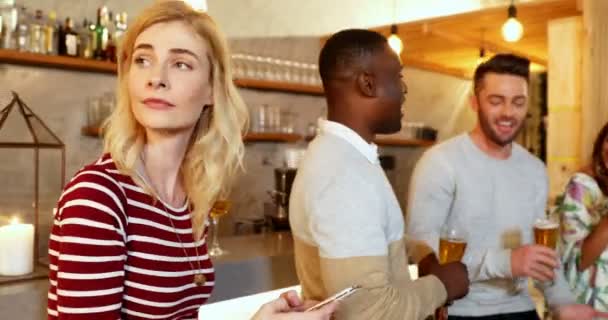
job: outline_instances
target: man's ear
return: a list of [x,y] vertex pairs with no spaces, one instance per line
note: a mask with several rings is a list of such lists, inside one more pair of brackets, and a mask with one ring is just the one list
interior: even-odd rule
[[479,108],[479,103],[477,97],[475,93],[472,93],[470,96],[470,104],[473,111],[478,112]]
[[377,96],[378,85],[376,77],[371,73],[363,71],[358,73],[356,79],[356,85],[358,90],[363,96],[372,98]]

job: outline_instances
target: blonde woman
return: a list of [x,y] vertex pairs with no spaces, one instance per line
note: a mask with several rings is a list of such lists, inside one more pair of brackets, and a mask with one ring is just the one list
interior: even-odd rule
[[[124,37],[118,57],[118,103],[105,128],[105,154],[78,172],[66,187],[59,200],[49,245],[50,267],[50,284],[48,304],[48,319],[196,319],[197,308],[208,299],[214,286],[214,269],[207,253],[206,228],[207,214],[215,201],[224,197],[241,164],[244,150],[241,134],[247,122],[247,111],[232,81],[227,47],[215,24],[206,14],[195,11],[181,1],[166,1],[156,3],[142,13],[134,22]],[[289,300],[287,296],[263,307],[260,319],[271,319],[302,304],[297,298]],[[316,313],[301,313],[311,319],[328,319],[331,309]]]

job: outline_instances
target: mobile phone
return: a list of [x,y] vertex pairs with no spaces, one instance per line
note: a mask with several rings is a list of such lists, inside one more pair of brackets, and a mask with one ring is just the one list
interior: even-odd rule
[[348,297],[353,294],[362,287],[358,285],[354,285],[343,290],[330,297],[310,308],[306,310],[306,312],[313,311],[317,310],[334,301],[340,301]]

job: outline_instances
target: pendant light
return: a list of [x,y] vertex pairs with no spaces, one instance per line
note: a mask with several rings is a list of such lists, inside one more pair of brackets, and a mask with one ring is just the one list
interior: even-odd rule
[[502,27],[502,33],[503,39],[507,42],[515,42],[519,41],[522,37],[524,32],[522,24],[517,19],[517,10],[514,4],[514,0],[512,0],[510,5],[508,9],[508,18]]
[[391,25],[391,34],[388,38],[388,43],[392,50],[400,56],[401,53],[403,49],[403,45],[402,41],[398,35],[397,33],[398,29],[396,24]]
[[194,9],[200,11],[206,12],[207,10],[207,1],[205,0],[183,0],[187,3]]
[[401,53],[403,49],[403,43],[399,36],[398,35],[398,28],[395,22],[396,22],[396,0],[394,0],[393,3],[393,23],[390,30],[391,33],[387,40],[389,45],[394,52],[400,57],[401,57]]

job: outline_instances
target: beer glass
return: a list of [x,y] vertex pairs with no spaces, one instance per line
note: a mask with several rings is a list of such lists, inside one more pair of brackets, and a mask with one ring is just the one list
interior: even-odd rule
[[[558,221],[555,217],[547,216],[536,220],[533,226],[534,239],[536,244],[545,246],[556,251],[557,247],[557,242],[559,234],[559,225]],[[543,284],[545,285],[552,286],[554,283],[553,279]]]
[[557,246],[557,242],[559,233],[559,224],[557,220],[552,218],[547,217],[545,218],[540,218],[535,221],[533,228],[535,243],[541,245],[548,247],[556,251]]
[[211,247],[208,254],[215,257],[228,254],[229,252],[221,247],[219,243],[218,235],[219,231],[219,222],[220,218],[228,213],[232,204],[227,200],[217,200],[214,204],[210,212],[210,215],[213,227],[213,239]]
[[440,264],[444,264],[452,262],[456,262],[461,260],[463,256],[466,249],[467,243],[465,233],[463,230],[453,225],[447,224],[442,228],[439,243],[439,260]]

